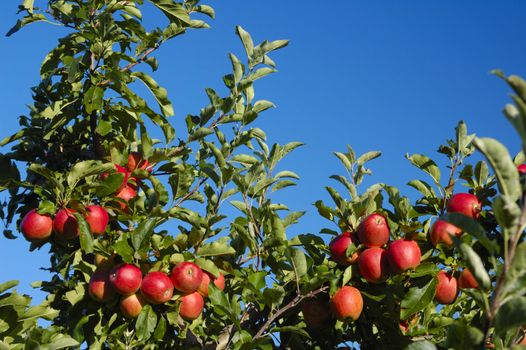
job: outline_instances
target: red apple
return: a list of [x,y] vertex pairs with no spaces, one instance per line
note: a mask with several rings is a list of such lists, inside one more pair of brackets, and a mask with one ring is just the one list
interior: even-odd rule
[[359,253],[356,250],[349,258],[346,253],[347,249],[352,242],[356,247],[359,243],[356,236],[353,232],[345,232],[333,239],[329,246],[332,260],[333,260],[339,264],[346,266],[358,262]]
[[173,284],[168,275],[162,272],[150,272],[143,278],[141,288],[141,293],[147,301],[153,304],[161,304],[166,302],[172,298],[174,289]]
[[137,294],[132,294],[122,298],[120,302],[120,309],[124,316],[128,318],[134,318],[138,317],[143,307],[146,303],[142,296]]
[[435,247],[439,242],[449,247],[453,246],[453,241],[451,235],[455,236],[460,237],[462,233],[462,230],[456,226],[444,220],[438,219],[433,225],[430,232],[430,238],[431,242]]
[[448,213],[457,212],[472,218],[477,219],[482,209],[482,205],[478,198],[474,195],[469,193],[457,193],[451,197],[448,201],[447,205],[447,209]]
[[20,229],[27,241],[37,241],[42,240],[47,238],[51,235],[52,231],[53,220],[50,216],[38,214],[36,209],[32,209],[25,215],[20,224]]
[[112,288],[109,281],[109,274],[107,270],[97,270],[91,277],[89,283],[89,288],[88,292],[91,298],[99,302],[105,302],[111,299],[115,295],[115,291]]
[[73,214],[75,211],[71,209],[65,208],[59,210],[56,215],[53,221],[53,230],[58,239],[73,239],[79,236],[79,227],[77,219]]
[[142,280],[142,273],[139,267],[129,264],[125,263],[116,266],[110,271],[109,278],[111,284],[118,294],[127,296],[135,293],[139,290]]
[[184,293],[191,293],[197,290],[201,283],[203,276],[203,272],[199,266],[192,262],[180,262],[174,267],[170,276],[171,279],[175,288],[180,291]]
[[[123,189],[116,193],[116,197],[120,198],[126,202],[127,202],[136,197],[137,193],[135,189],[134,189],[130,186],[125,186]],[[128,212],[128,205],[120,200],[119,205],[121,210],[126,212],[127,210]]]
[[330,301],[327,294],[317,295],[317,296],[304,299],[301,304],[301,309],[306,325],[313,329],[321,329],[327,327],[330,323],[332,316],[330,305]]
[[361,294],[359,290],[353,287],[349,286],[344,286],[336,292],[333,296],[331,300],[331,308],[336,317],[340,320],[343,321],[350,319],[353,320],[357,320],[362,312],[363,306],[363,299]]
[[117,173],[121,173],[124,175],[122,184],[121,185],[117,191],[118,192],[119,192],[127,185],[129,177],[130,177],[130,173],[126,168],[121,166],[117,164],[114,164],[115,170],[116,168]]
[[128,155],[128,159],[127,166],[128,171],[132,172],[137,169],[139,169],[151,171],[151,168],[149,168],[149,161],[143,158],[143,154],[139,152],[132,152]]
[[360,273],[368,282],[373,283],[379,283],[384,282],[387,278],[389,274],[389,264],[387,258],[387,252],[381,248],[376,247],[372,248],[369,248],[363,251],[360,255],[358,264]]
[[517,166],[517,170],[518,170],[520,174],[522,174],[526,173],[526,164],[521,164]]
[[180,298],[181,302],[179,310],[179,314],[184,320],[191,321],[199,317],[203,310],[204,306],[204,300],[202,296],[197,292],[192,293],[188,294]]
[[457,296],[458,292],[458,286],[457,279],[449,273],[449,274],[444,271],[440,271],[437,276],[438,283],[436,287],[435,296],[436,301],[442,304],[450,304],[454,302]]
[[380,247],[386,244],[389,240],[390,230],[386,220],[382,215],[374,213],[368,216],[362,221],[358,228],[357,232],[359,241],[367,247]]
[[461,289],[472,288],[479,288],[479,287],[478,283],[473,275],[469,269],[465,268],[462,272],[459,279],[459,285]]
[[106,210],[100,206],[96,205],[90,205],[86,207],[86,214],[85,219],[88,224],[90,228],[91,233],[96,236],[97,235],[102,235],[106,230],[106,228],[109,222],[109,216]]
[[418,245],[415,241],[411,240],[403,239],[399,239],[390,243],[387,249],[387,255],[389,263],[393,272],[396,273],[400,273],[407,270],[416,268],[420,263],[421,255],[421,251]]
[[208,287],[211,280],[212,280],[214,285],[220,290],[224,290],[225,286],[225,279],[222,273],[220,271],[217,278],[215,277],[210,273],[206,271],[203,271],[202,279],[200,284],[197,290],[203,297],[208,297]]

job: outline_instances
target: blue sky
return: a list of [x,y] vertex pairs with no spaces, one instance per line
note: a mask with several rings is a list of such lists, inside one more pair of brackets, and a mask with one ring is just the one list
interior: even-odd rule
[[[349,144],[359,153],[371,150],[382,150],[383,157],[371,163],[375,181],[399,186],[408,195],[414,194],[405,184],[415,177],[423,178],[403,156],[407,153],[425,153],[442,162],[442,157],[435,152],[438,146],[453,135],[453,130],[460,119],[466,121],[470,133],[498,138],[515,153],[519,150],[519,140],[501,113],[509,93],[507,86],[488,72],[498,67],[508,74],[526,75],[526,49],[524,16],[526,3],[522,1],[344,1],[323,2],[305,1],[261,1],[229,0],[204,2],[215,7],[217,16],[210,30],[193,31],[165,45],[157,53],[161,68],[153,75],[168,91],[176,112],[174,123],[178,126],[188,113],[195,113],[208,102],[203,88],[212,87],[222,91],[221,76],[231,71],[227,53],[232,51],[242,58],[243,50],[234,32],[237,23],[249,31],[256,42],[266,39],[291,39],[289,47],[273,54],[280,71],[256,84],[256,97],[273,101],[278,108],[264,113],[254,125],[266,131],[270,143],[305,142],[306,146],[296,151],[283,162],[282,167],[297,172],[302,178],[297,187],[287,189],[276,198],[295,210],[305,210],[309,213],[287,233],[291,236],[305,232],[318,233],[327,223],[317,215],[312,203],[319,199],[328,199],[323,186],[336,185],[328,176],[344,172],[332,152],[341,151]],[[44,24],[33,24],[10,38],[0,37],[0,86],[2,105],[2,123],[0,139],[13,133],[18,129],[17,117],[27,111],[26,105],[31,103],[30,87],[37,83],[40,63],[59,37],[65,33],[64,29]],[[21,279],[19,290],[34,295],[38,301],[43,295],[31,290],[29,282],[47,278],[39,268],[48,264],[47,250],[29,253],[27,241],[20,238],[13,241],[2,239],[0,254],[4,267],[0,273],[0,280]],[[5,33],[16,20],[17,1],[0,1],[0,29]],[[162,19],[155,11],[146,11],[146,21],[152,23]]]

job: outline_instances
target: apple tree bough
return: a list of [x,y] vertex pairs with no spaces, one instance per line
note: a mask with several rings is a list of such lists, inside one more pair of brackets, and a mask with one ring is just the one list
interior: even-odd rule
[[[152,77],[158,66],[154,51],[191,29],[209,28],[206,22],[216,16],[213,8],[198,1],[148,0],[166,19],[164,27],[146,28],[141,20],[145,1],[99,0],[24,0],[19,7],[21,16],[8,36],[34,22],[48,22],[70,30],[44,58],[28,115],[19,117],[20,131],[0,141],[11,149],[0,156],[1,217],[8,240],[24,236],[30,243],[29,250],[48,249],[50,280],[35,283],[48,296],[43,303],[32,307],[30,298],[15,292],[16,280],[0,284],[0,349],[65,348],[115,349],[328,349],[340,347],[370,349],[465,349],[486,348],[507,349],[523,342],[526,323],[525,163],[526,135],[526,81],[495,71],[514,90],[513,102],[503,110],[522,140],[523,149],[514,159],[499,141],[469,134],[463,121],[458,124],[454,137],[437,149],[451,164],[442,170],[432,158],[421,154],[406,155],[409,163],[422,170],[422,178],[408,182],[419,196],[413,201],[391,185],[381,183],[362,189],[361,182],[371,173],[368,163],[382,155],[376,151],[358,155],[349,146],[345,152],[335,152],[345,172],[331,176],[340,189],[326,186],[331,205],[319,199],[314,204],[321,218],[332,223],[320,232],[291,236],[289,228],[305,213],[290,210],[285,204],[273,203],[273,193],[296,183],[300,176],[290,170],[277,170],[279,161],[303,143],[267,144],[265,132],[256,126],[259,115],[274,105],[269,101],[255,98],[256,81],[276,72],[271,53],[287,45],[287,40],[263,41],[257,45],[242,27],[235,28],[246,57],[228,56],[233,70],[222,78],[227,93],[222,96],[211,88],[204,89],[211,103],[184,118],[186,128],[177,131],[169,121],[174,111],[167,92]],[[142,83],[154,98],[138,95],[136,83]],[[469,157],[478,150],[487,159],[470,164]],[[50,325],[43,329],[37,320],[46,319]]]

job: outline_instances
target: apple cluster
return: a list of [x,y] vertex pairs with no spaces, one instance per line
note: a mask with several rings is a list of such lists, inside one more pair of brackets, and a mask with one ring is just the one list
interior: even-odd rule
[[[386,219],[381,213],[374,213],[364,218],[355,232],[344,232],[332,240],[329,246],[331,259],[341,266],[347,266],[356,264],[360,275],[367,283],[379,284],[385,282],[391,275],[403,273],[419,266],[422,254],[418,244],[414,239],[402,238],[390,242],[390,229]],[[470,271],[466,268],[462,272],[458,280],[452,273],[442,269],[437,276],[437,286],[435,292],[435,301],[444,304],[450,304],[457,298],[459,284],[461,288],[477,288],[478,284]],[[332,311],[338,320],[356,320],[360,316],[363,306],[363,301],[360,291],[352,286],[345,286],[335,292],[330,302]],[[476,220],[483,206],[476,196],[468,193],[459,193],[452,196],[447,203],[447,212],[452,213],[460,213]],[[437,219],[429,233],[429,239],[433,245],[442,244],[447,247],[451,247],[453,243],[451,235],[460,236],[463,230],[443,220]],[[303,314],[307,324],[315,328],[321,318],[329,319],[331,315],[321,315],[315,322],[310,315],[320,300],[310,300],[308,306],[303,307]]]
[[224,290],[225,282],[224,275],[220,271],[216,277],[209,272],[204,271],[195,263],[187,261],[178,263],[172,270],[170,275],[160,271],[149,272],[143,276],[142,270],[137,266],[125,263],[111,266],[106,259],[99,257],[97,270],[91,277],[89,284],[89,296],[96,301],[106,303],[114,300],[116,296],[120,296],[119,305],[122,314],[128,318],[137,318],[145,304],[157,305],[166,303],[174,298],[174,289],[179,303],[179,314],[184,320],[191,321],[199,317],[204,309],[204,297],[208,296],[210,281],[220,290]]
[[[79,226],[78,221],[74,214],[76,210],[65,207],[58,210],[53,219],[50,215],[44,214],[39,214],[36,209],[32,209],[25,215],[20,224],[20,230],[28,241],[42,241],[48,239],[53,232],[57,241],[62,242],[75,239],[79,236]],[[119,204],[121,211],[127,211],[127,202],[136,197],[140,179],[131,175],[137,169],[152,171],[153,166],[149,164],[148,160],[144,159],[142,154],[138,152],[131,152],[128,156],[126,167],[114,163],[116,171],[123,174],[123,182],[115,192],[115,196],[123,200]],[[84,217],[89,226],[91,234],[96,237],[102,235],[106,230],[109,220],[109,214],[102,206],[90,204],[84,208]],[[107,178],[108,174],[106,173],[101,175],[101,179]]]
[[[469,269],[465,268],[461,273],[459,278],[457,279],[452,271],[441,270],[437,276],[437,283],[435,295],[435,300],[442,304],[451,304],[456,300],[459,290],[459,286],[461,289],[470,288],[479,288],[478,283]],[[477,220],[482,209],[482,205],[479,199],[475,195],[468,193],[457,193],[450,198],[447,203],[446,209],[448,213],[458,213]],[[437,219],[431,228],[429,235],[430,241],[435,247],[440,244],[447,248],[451,248],[453,244],[452,236],[460,237],[463,231],[458,227],[441,219]]]

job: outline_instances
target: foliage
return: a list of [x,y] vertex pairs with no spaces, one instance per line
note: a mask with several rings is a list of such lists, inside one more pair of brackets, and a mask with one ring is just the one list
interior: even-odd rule
[[[365,281],[356,264],[340,265],[331,259],[331,249],[321,235],[303,234],[290,238],[286,230],[304,215],[272,200],[273,193],[296,184],[298,174],[278,167],[279,162],[302,143],[267,145],[265,132],[255,126],[260,114],[274,105],[268,100],[255,100],[255,82],[276,71],[270,53],[287,45],[287,40],[264,41],[257,45],[242,27],[235,28],[247,55],[243,60],[230,53],[232,71],[223,77],[226,95],[207,87],[208,105],[185,118],[186,130],[176,130],[169,121],[174,112],[168,94],[150,74],[138,69],[146,64],[155,72],[159,64],[152,54],[164,43],[192,29],[209,28],[204,17],[215,18],[214,9],[197,1],[149,0],[166,18],[166,26],[148,29],[142,23],[144,1],[50,0],[41,8],[32,0],[26,0],[18,7],[23,15],[8,35],[37,20],[61,25],[71,30],[43,60],[39,85],[33,88],[34,103],[29,107],[29,115],[20,118],[20,131],[0,141],[0,146],[11,145],[11,151],[1,155],[0,191],[8,197],[0,212],[8,239],[18,238],[8,228],[35,207],[41,215],[54,216],[60,209],[69,208],[78,227],[78,238],[64,239],[56,231],[49,239],[31,242],[30,250],[49,248],[51,280],[37,284],[48,296],[42,305],[30,307],[30,298],[6,292],[14,283],[0,286],[0,330],[5,348],[46,347],[54,349],[84,345],[94,349],[170,348],[239,349],[323,349],[360,344],[362,348],[453,349],[483,348],[487,342],[502,350],[521,342],[526,318],[524,242],[525,215],[524,178],[516,169],[523,161],[526,148],[526,83],[520,78],[495,72],[514,89],[513,104],[506,106],[505,113],[523,140],[523,151],[513,159],[499,141],[468,134],[466,124],[459,122],[453,138],[437,149],[450,163],[444,174],[438,162],[422,154],[407,155],[408,162],[425,172],[426,179],[414,179],[407,184],[418,193],[414,201],[389,184],[375,184],[362,191],[364,177],[371,174],[368,163],[381,155],[376,151],[357,156],[351,147],[336,154],[347,174],[331,176],[342,190],[326,186],[332,205],[321,200],[314,202],[318,213],[333,225],[319,232],[331,238],[344,232],[356,232],[369,214],[378,213],[387,219],[391,241],[402,238],[417,242],[422,254],[418,268],[391,275],[379,284]],[[155,270],[169,273],[178,262],[191,261],[216,278],[221,272],[227,280],[224,290],[211,284],[203,313],[194,320],[184,320],[179,314],[183,294],[177,291],[167,303],[144,305],[137,318],[125,318],[119,307],[119,297],[101,303],[89,297],[91,276],[103,269],[102,257],[113,267],[123,262],[139,266],[144,275]],[[313,324],[308,318],[308,306],[319,305],[329,311],[330,296],[349,283],[360,290],[364,299],[364,311],[356,321],[335,320],[330,312],[322,324]],[[435,298],[440,270],[447,270],[457,277],[463,267],[471,270],[480,288],[465,289],[450,305],[439,305]],[[472,218],[446,210],[449,199],[458,192],[460,183],[483,203],[480,216]],[[459,227],[465,233],[453,239],[455,247],[431,244],[428,233],[438,217]],[[110,224],[103,235],[94,234],[86,217],[89,204],[102,205],[110,215]],[[344,252],[349,257],[366,249],[357,241]],[[136,81],[150,90],[152,98],[138,96]],[[467,161],[477,149],[487,158],[470,165]],[[37,318],[47,319],[52,325],[45,329],[37,326]],[[130,157],[139,156],[142,164],[130,168]],[[136,194],[124,198],[123,188]],[[153,137],[162,133],[163,140]]]

